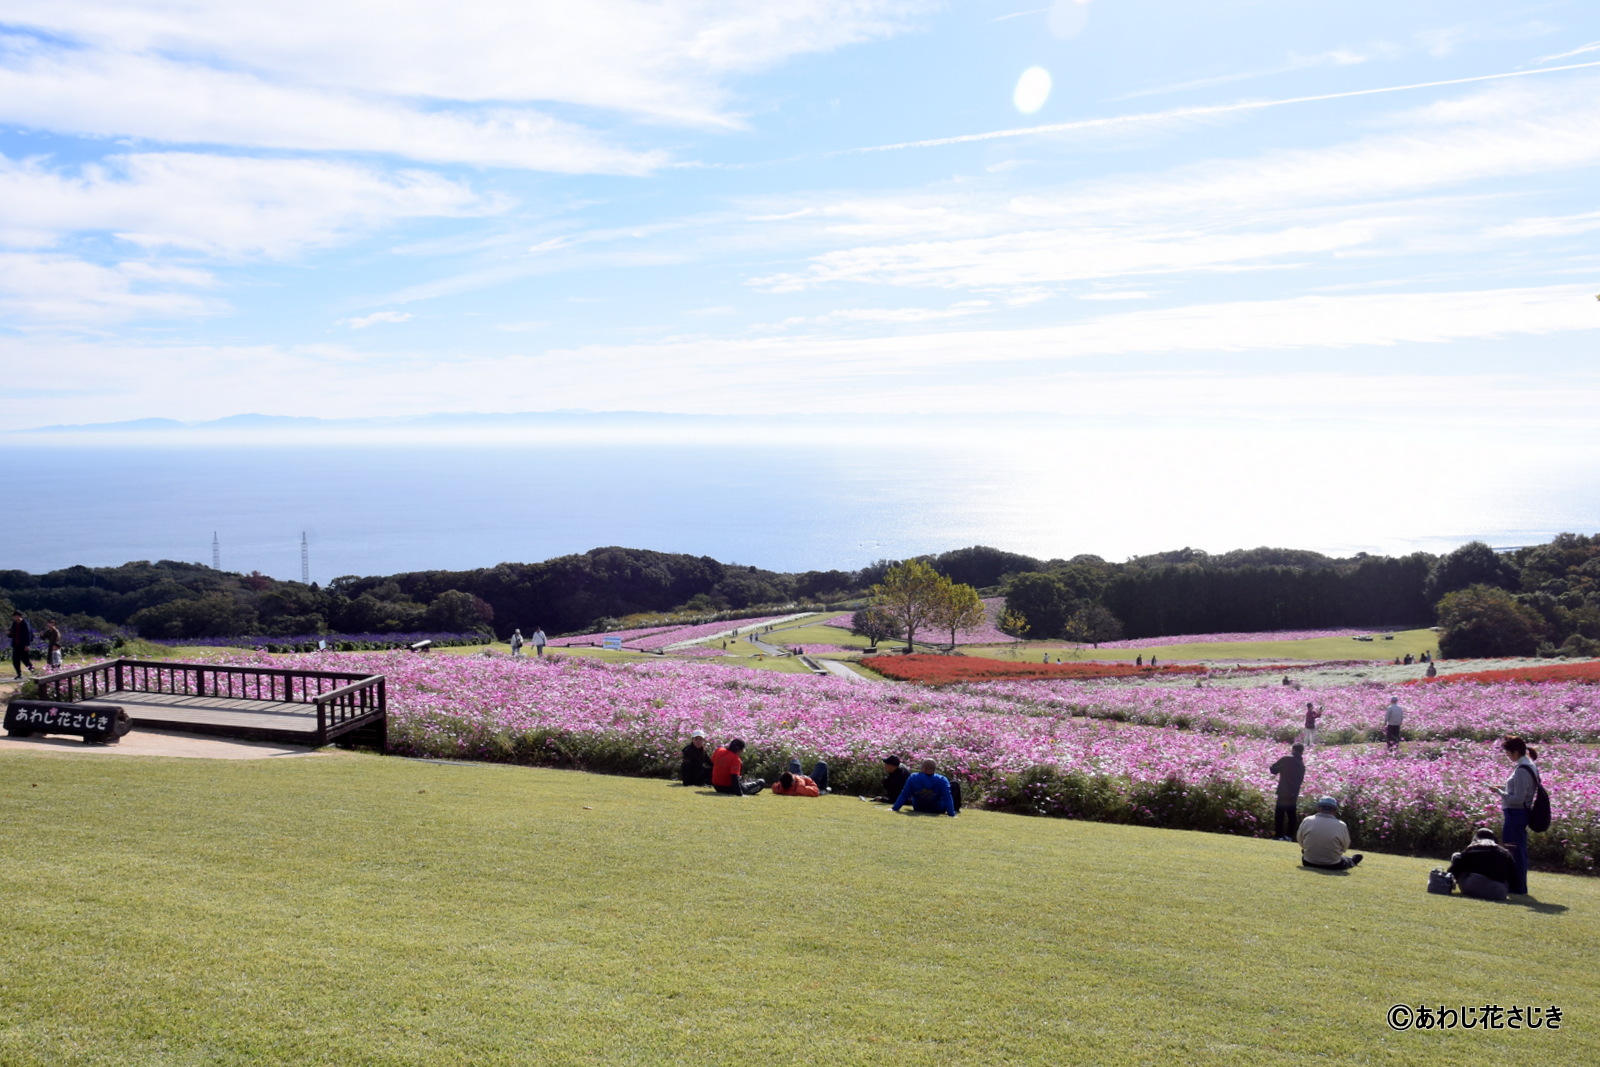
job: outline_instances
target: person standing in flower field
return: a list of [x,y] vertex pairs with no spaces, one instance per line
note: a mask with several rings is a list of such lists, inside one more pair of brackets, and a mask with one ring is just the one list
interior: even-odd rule
[[519,628],[514,630],[509,642],[512,658],[520,658],[522,649],[524,644],[524,641]]
[[1397,696],[1393,696],[1385,710],[1385,739],[1387,748],[1391,751],[1396,750],[1401,741],[1401,727],[1404,720],[1405,710],[1400,704]]
[[541,628],[537,627],[530,638],[536,649],[536,655],[542,659],[544,650],[548,641],[547,636]]
[[1282,757],[1273,763],[1268,770],[1277,777],[1275,816],[1274,814],[1275,839],[1279,841],[1292,841],[1291,835],[1296,829],[1298,801],[1306,770],[1303,758],[1304,745],[1294,744],[1290,755]]
[[1301,741],[1307,747],[1313,747],[1315,743],[1317,721],[1323,716],[1323,711],[1319,708],[1315,708],[1312,702],[1307,702]]

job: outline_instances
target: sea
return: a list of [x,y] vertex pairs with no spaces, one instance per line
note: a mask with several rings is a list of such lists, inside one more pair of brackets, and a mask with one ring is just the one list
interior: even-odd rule
[[532,562],[609,545],[679,552],[783,571],[854,569],[872,562],[983,544],[1050,559],[1089,553],[1110,560],[1185,546],[1219,552],[1262,545],[1315,549],[1329,554],[1443,552],[1475,538],[1499,547],[1541,543],[1560,531],[1600,532],[1600,466],[1586,462],[1527,469],[1479,462],[1467,476],[1416,463],[1373,463],[1335,453],[1290,454],[1272,438],[1245,437],[1224,448],[1213,435],[1176,450],[1170,442],[1083,432],[1063,438],[1021,440],[1001,430],[962,438],[784,432],[719,440],[533,441],[152,444],[145,440],[59,444],[8,435],[0,487],[9,506],[0,545],[0,568],[41,572],[71,566],[167,559],[211,564],[214,543],[222,569],[299,580],[303,536],[310,579]]

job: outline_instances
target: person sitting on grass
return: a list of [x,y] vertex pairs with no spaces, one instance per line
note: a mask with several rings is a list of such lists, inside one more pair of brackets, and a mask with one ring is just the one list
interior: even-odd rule
[[1454,854],[1448,870],[1456,879],[1462,895],[1487,900],[1502,901],[1508,899],[1510,882],[1515,873],[1515,862],[1510,852],[1497,843],[1493,830],[1486,827],[1477,830],[1471,843],[1460,852]]
[[1324,796],[1319,799],[1316,813],[1302,822],[1297,833],[1297,839],[1302,848],[1302,865],[1311,868],[1337,870],[1345,870],[1360,864],[1364,857],[1360,854],[1345,855],[1351,843],[1348,827],[1337,815],[1337,801],[1332,796]]
[[742,739],[734,738],[725,746],[718,748],[712,755],[711,785],[716,792],[737,795],[752,795],[762,792],[766,786],[765,780],[759,778],[743,779],[741,754],[746,745]]
[[803,774],[799,774],[785,771],[771,787],[774,794],[787,796],[818,797],[822,794],[816,782],[811,778]]
[[909,771],[901,765],[901,759],[896,755],[884,756],[882,762],[885,773],[882,793],[872,797],[860,797],[860,799],[878,803],[893,804],[900,796],[910,775]]
[[924,814],[944,814],[954,818],[958,811],[949,779],[937,773],[937,765],[933,759],[923,759],[920,773],[910,775],[891,809],[897,813],[905,803],[911,803],[914,812]]
[[711,784],[712,762],[711,755],[706,749],[706,735],[697,729],[693,734],[690,743],[683,748],[682,753],[681,779],[684,786],[705,786]]

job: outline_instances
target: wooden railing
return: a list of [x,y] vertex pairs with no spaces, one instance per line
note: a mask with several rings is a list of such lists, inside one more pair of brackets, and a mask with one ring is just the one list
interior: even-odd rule
[[71,703],[122,691],[312,704],[318,707],[319,730],[386,708],[386,689],[383,676],[342,672],[118,659],[37,679],[41,700]]
[[318,732],[325,737],[329,729],[376,712],[386,712],[386,682],[383,675],[363,677],[352,683],[320,694],[314,701],[318,710]]

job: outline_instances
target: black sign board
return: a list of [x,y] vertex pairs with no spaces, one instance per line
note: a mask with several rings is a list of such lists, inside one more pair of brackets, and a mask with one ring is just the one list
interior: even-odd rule
[[131,721],[122,707],[112,705],[60,703],[43,701],[14,699],[7,703],[4,718],[4,728],[9,736],[24,737],[34,734],[68,734],[82,737],[86,743],[114,743],[131,728]]

